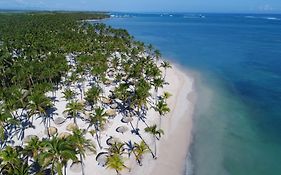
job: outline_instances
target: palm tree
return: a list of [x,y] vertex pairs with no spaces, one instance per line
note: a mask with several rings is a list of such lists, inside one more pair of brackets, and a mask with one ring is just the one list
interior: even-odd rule
[[95,129],[96,138],[100,149],[102,149],[102,147],[100,143],[99,134],[101,129],[107,121],[107,115],[103,108],[99,107],[97,108],[96,108],[94,113],[90,114],[89,119],[87,119],[87,121],[89,124],[88,129],[94,125]]
[[62,171],[63,167],[66,167],[68,161],[70,160],[74,161],[74,162],[78,160],[76,156],[76,152],[74,147],[72,147],[72,143],[67,142],[65,139],[61,139],[56,136],[51,138],[51,140],[44,140],[42,144],[44,148],[44,149],[39,156],[39,160],[40,164],[44,167],[51,165],[51,174],[54,175],[56,174],[54,173],[58,173],[58,175],[63,175]]
[[10,175],[30,175],[31,167],[28,163],[27,159],[24,160],[19,162],[21,163],[17,164],[13,170],[13,174]]
[[76,64],[76,72],[78,75],[79,76],[77,80],[78,80],[78,84],[77,88],[78,87],[80,91],[80,97],[82,101],[84,95],[85,89],[85,81],[86,71],[83,69],[87,69],[83,66],[78,64],[77,66]]
[[107,158],[106,164],[106,168],[114,169],[116,171],[117,175],[118,175],[122,174],[119,172],[121,171],[125,168],[127,168],[124,164],[124,160],[122,159],[124,159],[121,155],[114,153],[116,154],[109,155]]
[[29,115],[40,114],[38,115],[44,114],[46,113],[46,109],[52,106],[51,100],[43,94],[40,92],[34,92],[36,93],[32,93],[28,98],[29,102],[28,106],[30,110],[29,113]]
[[149,44],[147,47],[149,51],[150,55],[152,52],[153,48],[154,48],[152,44]]
[[[46,128],[49,127],[50,123],[50,118],[47,119],[43,116],[47,116],[47,110],[51,108],[53,106],[50,98],[47,97],[42,93],[38,91],[31,94],[28,98],[29,102],[27,106],[29,110],[28,112],[28,116],[31,117],[34,115],[38,114],[40,118],[41,117],[42,117]],[[33,117],[32,120],[33,122]]]
[[149,152],[149,148],[148,147],[145,143],[146,142],[142,141],[138,144],[139,143],[134,143],[134,150],[136,159],[140,166],[142,166],[142,159],[144,154],[148,152]]
[[132,95],[131,104],[130,106],[133,107],[131,108],[136,107],[137,111],[138,119],[136,126],[137,129],[138,127],[139,121],[142,120],[146,125],[145,119],[144,121],[143,113],[146,108],[147,110],[147,105],[148,99],[150,96],[151,95],[149,91],[150,91],[151,87],[149,83],[143,78],[139,80],[139,81],[135,86],[135,91],[133,97]]
[[166,100],[172,96],[173,95],[168,92],[164,92],[163,97],[164,100]]
[[0,143],[7,141],[8,140],[4,138],[6,137],[5,135],[7,131],[6,130],[7,126],[10,125],[14,125],[18,124],[18,121],[14,118],[13,117],[11,114],[0,107]]
[[155,150],[154,149],[155,153],[154,151],[155,156],[157,155],[156,152],[156,146],[157,148],[156,143],[156,138],[158,141],[163,133],[164,135],[164,131],[161,129],[157,129],[157,125],[152,125],[154,126],[147,127],[145,128],[145,132],[150,133],[152,135],[153,135],[154,140],[154,144]]
[[24,151],[28,154],[26,155],[30,155],[30,157],[31,157],[35,160],[37,161],[39,155],[43,148],[42,147],[42,141],[40,141],[38,137],[32,137],[31,139],[24,148]]
[[75,96],[75,92],[68,88],[69,89],[64,89],[66,90],[62,93],[64,94],[63,99],[64,97],[66,101],[74,100],[73,99]]
[[154,52],[154,56],[155,56],[157,62],[161,57],[161,54],[159,50],[157,48]]
[[127,142],[125,142],[126,149],[128,154],[129,159],[131,155],[132,152],[135,156],[135,154],[134,149],[135,151],[135,146],[132,142],[131,140]]
[[21,161],[20,156],[21,156],[18,150],[15,150],[17,149],[10,146],[6,146],[5,148],[0,151],[0,172],[4,174],[12,175],[14,172],[14,168],[15,170],[17,166],[20,165]]
[[79,117],[80,113],[83,113],[84,111],[84,104],[81,103],[76,101],[73,101],[69,102],[66,106],[66,110],[62,112],[64,113],[67,113],[70,117],[74,119],[74,123],[77,124],[77,117]]
[[168,107],[167,103],[162,100],[160,100],[156,105],[156,110],[158,111],[159,115],[163,116],[164,115],[169,112],[170,112],[170,108]]
[[143,144],[145,144],[147,148],[151,154],[154,159],[157,159],[156,155],[154,153],[146,142],[143,138],[139,133],[138,131],[137,133],[136,133],[138,137],[142,140]]
[[161,71],[153,62],[152,64],[148,64],[146,68],[146,74],[147,78],[154,79],[160,77],[161,77],[162,72]]
[[93,107],[97,102],[102,92],[102,89],[100,87],[96,86],[92,86],[86,93],[86,95],[85,100]]
[[170,112],[170,109],[167,104],[162,98],[161,100],[157,102],[156,106],[153,108],[159,113],[160,117],[159,124],[161,128],[161,123],[162,115],[163,117],[166,113]]
[[152,80],[154,81],[152,83],[155,89],[155,100],[157,104],[158,90],[159,88],[163,88],[165,80],[164,82],[164,79],[160,78],[156,78]]
[[163,67],[165,71],[164,76],[164,80],[166,77],[166,71],[168,68],[172,68],[171,64],[167,61],[164,60],[161,64],[161,67]]
[[78,129],[74,130],[72,135],[68,137],[67,141],[70,141],[71,144],[76,151],[79,155],[82,166],[82,175],[84,175],[85,174],[84,167],[83,159],[85,158],[86,149],[94,153],[96,152],[95,147],[91,141],[92,140],[88,139],[85,138],[86,130],[83,130]]
[[145,141],[141,141],[140,144],[136,143],[133,144],[131,141],[125,143],[129,158],[130,158],[131,153],[133,153],[137,162],[141,167],[142,165],[142,160],[141,162],[143,155],[147,152],[149,152],[149,150],[147,146],[144,142]]
[[118,99],[119,99],[125,102],[126,102],[130,95],[130,92],[128,91],[129,85],[126,83],[121,83],[116,89],[115,87],[114,94]]
[[117,154],[122,155],[124,153],[125,147],[124,149],[125,144],[120,142],[116,142],[110,146],[107,150],[108,150],[109,154]]

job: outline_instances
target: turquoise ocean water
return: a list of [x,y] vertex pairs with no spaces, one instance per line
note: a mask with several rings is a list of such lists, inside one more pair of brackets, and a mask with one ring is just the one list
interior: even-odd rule
[[196,88],[198,92],[198,100],[194,117],[193,142],[187,162],[186,175],[281,175],[281,169],[281,15],[271,14],[273,15],[233,14],[138,14],[112,13],[112,18],[103,22],[116,28],[125,28],[137,39],[152,44],[162,51],[163,56],[183,66],[196,72]]

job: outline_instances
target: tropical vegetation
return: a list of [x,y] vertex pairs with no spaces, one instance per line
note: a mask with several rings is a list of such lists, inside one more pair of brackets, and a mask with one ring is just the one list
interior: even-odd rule
[[[125,169],[130,170],[125,161],[131,157],[141,166],[143,156],[150,152],[153,158],[156,158],[156,146],[153,152],[150,143],[144,136],[145,132],[152,134],[155,143],[164,132],[160,127],[146,121],[147,117],[158,117],[146,115],[151,108],[160,115],[159,120],[170,111],[167,103],[168,93],[160,94],[159,89],[166,85],[166,70],[172,66],[166,61],[162,61],[160,52],[151,45],[147,45],[134,39],[126,30],[113,28],[98,22],[91,21],[91,19],[103,19],[109,17],[107,13],[83,13],[44,12],[40,13],[0,13],[0,20],[0,157],[0,172],[4,175],[22,175],[67,174],[67,166],[81,165],[81,173],[85,174],[84,165],[85,158],[103,152],[106,156],[105,167],[114,170],[118,175]],[[115,129],[117,134],[123,134],[129,129],[135,138],[131,141],[114,139],[110,136],[103,134],[112,122],[116,121],[117,114],[124,125]],[[35,131],[41,124],[45,131],[43,135]],[[102,145],[102,141],[107,139],[108,145]],[[63,126],[68,132],[63,132],[59,128]],[[62,104],[64,108],[60,110]]]

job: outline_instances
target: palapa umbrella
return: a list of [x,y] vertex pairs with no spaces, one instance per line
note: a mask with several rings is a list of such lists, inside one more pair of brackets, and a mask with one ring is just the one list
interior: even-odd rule
[[112,123],[111,122],[107,122],[101,127],[101,131],[105,131],[105,130],[109,129]]
[[106,112],[107,115],[111,117],[116,116],[117,115],[117,111],[114,109],[108,109]]
[[85,104],[86,101],[84,100],[80,100],[82,99],[78,100],[78,103],[83,104]]
[[58,129],[55,127],[51,126],[50,128],[49,126],[45,132],[45,134],[52,136],[53,136],[57,133]]
[[23,94],[22,99],[24,99],[28,96],[29,92],[28,90],[24,89],[22,89],[21,92]]
[[115,87],[111,87],[109,91],[112,92],[116,91],[115,90]]
[[70,117],[69,116],[68,113],[63,113],[63,117],[66,118]]
[[62,139],[64,139],[70,136],[71,136],[71,134],[67,132],[63,132],[59,134],[58,137]]
[[78,162],[73,162],[70,167],[70,171],[75,172],[73,173],[78,173],[82,171],[82,164],[79,160]]
[[110,77],[113,77],[114,73],[114,72],[115,71],[112,70],[108,71],[107,75]]
[[114,72],[114,68],[110,68],[109,67],[108,72]]
[[107,80],[103,83],[108,86],[109,85],[114,81],[111,80]]
[[86,119],[86,120],[90,118],[91,113],[86,111],[83,116],[82,114],[81,116],[82,118]]
[[27,135],[23,140],[24,143],[27,143],[31,141],[31,139],[36,138],[38,138],[38,136],[34,135]]
[[106,104],[110,104],[112,102],[111,99],[104,97],[101,99],[102,103]]
[[59,117],[55,119],[54,122],[56,125],[60,125],[64,123],[65,122],[65,118],[61,117]]
[[87,147],[85,147],[85,153],[87,156],[91,156],[91,155],[95,154],[95,150],[93,150]]
[[133,118],[131,117],[125,117],[121,119],[121,122],[125,123],[129,123],[129,122],[133,121]]
[[128,113],[127,112],[126,117],[132,117],[135,116],[131,113]]
[[67,125],[66,129],[69,131],[74,131],[75,129],[79,129],[78,128],[77,124],[73,123],[71,123]]
[[107,161],[108,153],[106,152],[103,152],[99,153],[96,157],[96,161],[97,161],[99,165],[104,166],[105,166],[105,165]]
[[128,131],[129,130],[128,127],[124,126],[121,126],[117,128],[116,131],[123,134],[124,133]]
[[114,103],[109,106],[113,109],[116,109],[118,106],[118,104],[116,103]]
[[112,145],[116,143],[121,142],[119,138],[114,137],[110,136],[106,141],[107,145]]

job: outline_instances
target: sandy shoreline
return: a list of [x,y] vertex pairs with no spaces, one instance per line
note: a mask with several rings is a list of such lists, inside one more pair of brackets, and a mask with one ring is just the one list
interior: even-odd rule
[[150,157],[146,156],[142,167],[137,167],[129,174],[136,175],[184,175],[186,159],[188,152],[192,139],[192,116],[194,108],[195,99],[193,89],[193,80],[192,76],[188,74],[183,70],[177,66],[173,65],[173,69],[167,70],[167,80],[170,84],[162,89],[165,91],[170,91],[173,95],[168,101],[171,111],[165,118],[162,122],[162,127],[165,132],[165,134],[161,139],[157,146],[158,150],[158,157],[156,161]]

